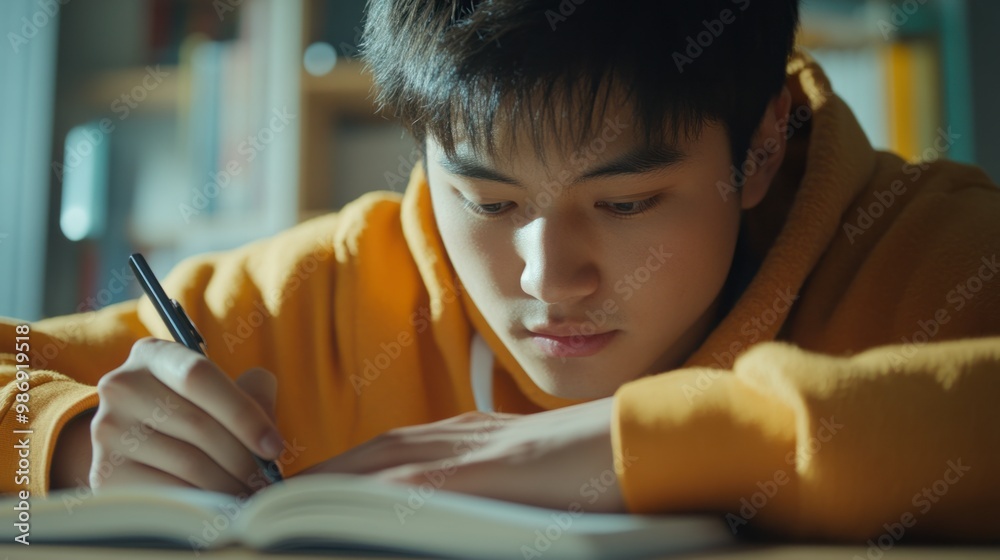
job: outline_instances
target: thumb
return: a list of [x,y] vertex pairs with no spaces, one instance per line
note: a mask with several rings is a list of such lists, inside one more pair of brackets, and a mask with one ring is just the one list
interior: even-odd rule
[[271,420],[275,422],[275,413],[277,381],[273,373],[263,368],[250,368],[235,380],[236,385],[247,394],[259,405]]

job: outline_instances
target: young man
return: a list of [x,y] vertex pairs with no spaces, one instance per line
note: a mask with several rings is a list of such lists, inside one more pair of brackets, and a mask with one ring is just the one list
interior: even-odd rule
[[[31,325],[34,492],[86,483],[98,488],[148,482],[248,493],[264,485],[249,452],[280,460],[286,476],[318,471],[364,473],[390,480],[559,508],[578,502],[586,511],[720,512],[737,532],[750,525],[779,534],[864,540],[903,526],[907,535],[996,538],[990,513],[1000,496],[1000,413],[994,403],[1000,391],[1000,193],[979,169],[943,161],[914,164],[873,151],[851,113],[807,54],[791,50],[798,16],[796,1],[592,2],[380,0],[370,4],[365,46],[383,104],[409,127],[426,153],[403,195],[372,193],[334,214],[238,250],[188,259],[164,283],[203,332],[215,365],[176,344],[142,337],[169,338],[148,301],[132,301],[86,315],[54,318]],[[3,434],[11,434],[15,365],[6,357]],[[6,341],[16,337],[12,322],[0,328]]]

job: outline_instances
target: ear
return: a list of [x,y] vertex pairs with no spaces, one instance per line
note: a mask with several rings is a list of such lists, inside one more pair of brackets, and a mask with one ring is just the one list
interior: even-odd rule
[[791,93],[787,87],[783,87],[781,92],[770,101],[752,140],[745,167],[748,171],[746,181],[741,189],[741,209],[751,209],[763,199],[769,188],[773,179],[781,165],[786,151],[787,142],[786,133],[791,104]]

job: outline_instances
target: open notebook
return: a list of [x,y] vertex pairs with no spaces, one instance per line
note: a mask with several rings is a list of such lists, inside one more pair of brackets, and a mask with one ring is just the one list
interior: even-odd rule
[[[364,477],[325,474],[296,477],[262,490],[248,500],[199,490],[141,487],[106,490],[95,495],[83,490],[57,492],[30,502],[29,539],[32,544],[51,543],[102,544],[181,547],[202,550],[236,544],[262,550],[304,549],[336,551],[368,550],[463,558],[637,558],[726,545],[734,539],[721,517],[697,516],[650,516],[586,513],[586,500],[557,511],[436,490],[428,484],[424,488],[383,483]],[[8,522],[0,524],[0,536],[9,542],[25,528]],[[5,497],[0,505],[2,512],[13,512],[17,501]]]

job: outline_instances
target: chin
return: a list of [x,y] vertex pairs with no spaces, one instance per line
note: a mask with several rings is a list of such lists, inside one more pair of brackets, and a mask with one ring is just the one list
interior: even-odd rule
[[[586,374],[581,375],[566,371],[558,372],[540,366],[535,368],[524,368],[528,375],[540,389],[553,396],[566,399],[579,400],[594,400],[612,396],[620,386],[628,380],[623,380],[619,382],[605,378],[597,380]],[[566,365],[561,365],[562,368],[572,369],[572,362],[568,361]]]

